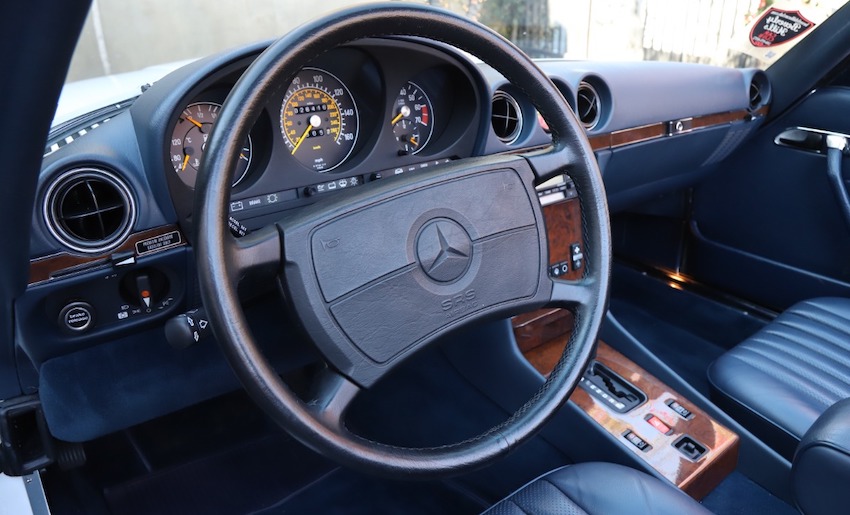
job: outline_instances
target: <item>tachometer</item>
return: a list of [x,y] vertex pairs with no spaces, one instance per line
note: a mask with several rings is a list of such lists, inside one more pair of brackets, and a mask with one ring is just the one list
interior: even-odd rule
[[283,101],[280,118],[282,135],[291,154],[298,162],[311,169],[320,172],[330,171],[343,163],[353,150],[357,139],[359,122],[356,105],[349,90],[338,78],[326,71],[314,68],[304,68],[293,80]]
[[[170,154],[173,167],[179,178],[188,186],[194,188],[195,183],[201,160],[210,133],[221,108],[219,104],[208,102],[200,102],[191,104],[182,112],[172,133]],[[232,185],[236,186],[246,175],[250,166],[253,147],[250,135],[243,143]]]

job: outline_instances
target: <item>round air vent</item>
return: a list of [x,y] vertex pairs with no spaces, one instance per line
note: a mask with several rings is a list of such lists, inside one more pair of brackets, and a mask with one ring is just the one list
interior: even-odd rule
[[523,126],[523,119],[521,110],[516,100],[510,95],[503,91],[497,91],[494,95],[492,101],[492,108],[491,123],[495,134],[501,141],[507,144],[511,144],[517,141],[520,136]]
[[763,101],[761,86],[755,81],[750,83],[749,98],[749,104],[752,109],[756,109],[762,105]]
[[581,123],[587,130],[591,130],[595,128],[599,122],[601,114],[599,95],[594,87],[587,82],[581,82],[577,90],[576,113]]
[[754,112],[769,104],[771,100],[771,85],[765,73],[761,71],[757,71],[749,78],[748,103],[749,109]]
[[64,245],[75,251],[90,253],[103,253],[116,247],[127,237],[135,220],[135,204],[131,191],[125,182],[112,173],[102,169],[86,167],[74,169],[62,174],[52,182],[45,195],[44,216],[50,232]]

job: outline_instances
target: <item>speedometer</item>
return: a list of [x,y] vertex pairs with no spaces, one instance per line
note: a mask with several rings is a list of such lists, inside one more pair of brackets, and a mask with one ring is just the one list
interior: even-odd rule
[[314,68],[304,68],[293,80],[288,89],[282,105],[280,119],[281,131],[290,154],[301,164],[315,171],[324,172],[331,170],[343,163],[353,150],[357,139],[359,122],[356,105],[349,90],[338,78],[326,71]]

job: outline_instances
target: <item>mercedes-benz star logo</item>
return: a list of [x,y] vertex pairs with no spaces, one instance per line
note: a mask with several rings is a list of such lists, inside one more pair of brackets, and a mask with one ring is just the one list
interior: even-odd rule
[[472,250],[472,243],[466,231],[457,223],[448,219],[438,219],[432,221],[422,228],[417,241],[417,257],[424,272],[433,279],[440,282],[450,282],[460,277],[467,269],[471,260]]

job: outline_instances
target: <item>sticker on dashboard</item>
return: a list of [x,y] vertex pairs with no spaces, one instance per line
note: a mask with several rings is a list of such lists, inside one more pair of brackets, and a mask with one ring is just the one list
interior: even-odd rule
[[817,24],[805,18],[799,11],[784,10],[771,7],[754,23],[750,32],[750,42],[753,46],[761,48],[776,46],[795,39],[813,28]]
[[175,230],[161,235],[140,241],[135,244],[137,256],[140,256],[168,249],[182,244],[183,242],[180,232]]

